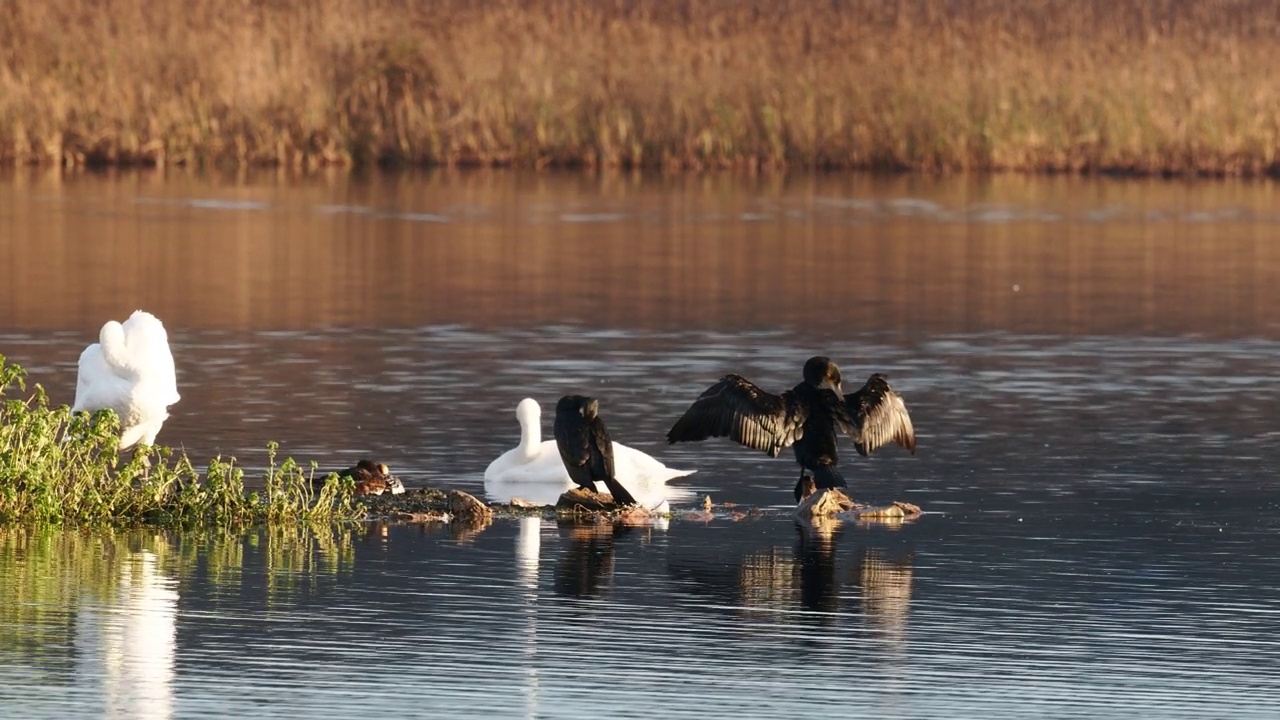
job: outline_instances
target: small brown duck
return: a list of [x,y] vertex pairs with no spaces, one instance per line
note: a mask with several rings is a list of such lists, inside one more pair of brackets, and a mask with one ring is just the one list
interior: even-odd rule
[[380,495],[387,493],[394,495],[403,494],[405,490],[405,486],[400,479],[392,475],[387,465],[382,463],[375,463],[367,459],[362,459],[355,466],[339,471],[316,476],[315,481],[322,484],[329,474],[335,474],[340,478],[353,478],[355,482],[355,495]]

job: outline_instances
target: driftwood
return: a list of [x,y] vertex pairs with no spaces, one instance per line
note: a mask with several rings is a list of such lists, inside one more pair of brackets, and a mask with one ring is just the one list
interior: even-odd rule
[[896,501],[889,505],[872,507],[855,502],[838,489],[820,489],[810,494],[799,503],[795,511],[796,516],[803,519],[825,518],[841,516],[857,519],[901,519],[910,518],[920,515],[922,511],[918,506],[908,503]]
[[921,514],[922,510],[916,505],[900,501],[895,501],[887,506],[865,508],[855,512],[857,517],[867,519],[897,519],[912,518]]
[[630,525],[647,525],[663,515],[640,506],[621,506],[615,502],[611,495],[580,488],[573,488],[562,494],[555,507],[558,514],[572,515],[607,516],[615,522]]
[[447,522],[449,518],[448,514],[443,512],[395,512],[390,515],[390,518],[402,522],[413,523]]

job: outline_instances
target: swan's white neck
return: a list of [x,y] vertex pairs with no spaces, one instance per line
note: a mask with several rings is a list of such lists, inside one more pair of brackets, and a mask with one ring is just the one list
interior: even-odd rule
[[540,408],[534,400],[527,398],[517,405],[516,415],[521,427],[521,440],[518,450],[521,456],[526,460],[530,460],[536,457],[540,449],[541,442],[540,421]]
[[521,431],[521,439],[519,447],[522,456],[528,459],[536,456],[540,448],[541,442],[540,423],[537,417],[530,419],[531,418],[520,417]]
[[115,321],[109,321],[100,329],[99,340],[104,360],[119,375],[123,377],[131,377],[135,375],[122,324]]

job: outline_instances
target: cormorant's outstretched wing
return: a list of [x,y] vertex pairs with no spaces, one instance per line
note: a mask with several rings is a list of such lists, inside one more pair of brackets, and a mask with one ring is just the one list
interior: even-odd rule
[[885,375],[876,372],[868,380],[865,385],[856,392],[844,395],[844,407],[848,416],[840,417],[842,429],[853,439],[856,450],[864,456],[891,442],[901,445],[914,454],[916,443],[914,429],[903,398],[891,389]]
[[667,435],[669,443],[704,440],[709,437],[727,437],[745,446],[763,451],[775,457],[785,448],[791,445],[801,437],[806,414],[804,407],[792,401],[791,391],[776,396],[764,391],[739,375],[730,374],[702,393],[670,430]]

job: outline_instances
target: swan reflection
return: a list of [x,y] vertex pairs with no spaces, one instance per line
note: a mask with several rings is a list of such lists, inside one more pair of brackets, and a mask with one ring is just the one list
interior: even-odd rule
[[114,596],[81,608],[77,632],[78,672],[81,676],[101,676],[103,684],[104,717],[154,720],[172,717],[178,595],[176,580],[162,574],[156,554],[148,550],[129,553],[120,568]]
[[539,516],[520,518],[515,547],[517,581],[524,604],[522,610],[524,623],[521,645],[525,678],[524,697],[526,718],[537,717],[540,700],[540,675],[537,661],[538,653],[538,588],[541,536],[543,521]]

